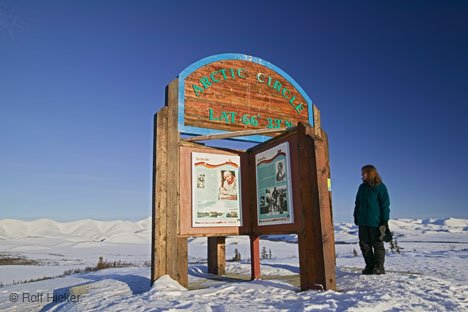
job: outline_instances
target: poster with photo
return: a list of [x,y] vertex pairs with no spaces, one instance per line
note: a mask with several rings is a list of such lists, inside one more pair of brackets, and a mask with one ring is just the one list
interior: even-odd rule
[[291,193],[292,189],[291,185],[289,143],[285,142],[275,147],[255,155],[257,190],[257,206],[258,226],[264,225],[285,224],[293,223],[294,219],[292,207],[292,197]]
[[240,157],[235,155],[229,155],[200,153],[192,152],[192,227],[199,227],[226,226],[242,226],[240,183]]

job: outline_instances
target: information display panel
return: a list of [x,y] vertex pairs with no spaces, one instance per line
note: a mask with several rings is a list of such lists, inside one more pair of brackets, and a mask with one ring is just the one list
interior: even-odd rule
[[264,225],[287,224],[294,222],[294,213],[292,209],[292,197],[291,192],[292,188],[291,179],[291,171],[289,147],[289,143],[285,142],[281,144],[259,153],[255,155],[256,173],[257,206],[258,224],[260,226]]
[[238,156],[207,153],[200,153],[192,152],[192,227],[199,227],[222,226],[242,226],[242,221],[241,201],[240,157]]

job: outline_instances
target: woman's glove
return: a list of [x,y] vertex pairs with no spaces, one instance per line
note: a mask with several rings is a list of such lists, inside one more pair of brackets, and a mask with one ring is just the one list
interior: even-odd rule
[[393,235],[389,229],[388,222],[389,221],[381,222],[381,223],[379,227],[379,233],[380,231],[379,240],[382,241],[388,242],[392,241],[393,237]]
[[384,241],[384,238],[387,227],[385,225],[381,225],[378,227],[379,231],[379,239],[380,241]]

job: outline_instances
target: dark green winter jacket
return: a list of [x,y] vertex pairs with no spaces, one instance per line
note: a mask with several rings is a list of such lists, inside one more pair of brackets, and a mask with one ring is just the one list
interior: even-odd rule
[[382,183],[372,187],[366,183],[362,183],[359,187],[356,197],[354,213],[354,221],[356,225],[377,227],[383,224],[389,220],[390,207],[390,200],[386,186]]

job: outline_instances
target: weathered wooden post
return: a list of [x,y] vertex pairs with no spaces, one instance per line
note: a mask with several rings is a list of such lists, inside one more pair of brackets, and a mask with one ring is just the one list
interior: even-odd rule
[[320,116],[317,109],[314,115],[317,121],[314,128],[306,126],[298,127],[299,147],[303,160],[301,164],[301,192],[304,196],[303,200],[302,219],[304,223],[302,232],[298,234],[299,255],[300,263],[300,278],[302,290],[313,289],[336,289],[336,273],[334,231],[331,209],[331,201],[328,183],[330,176],[329,172],[328,145],[324,131],[317,127],[320,123]]
[[153,242],[152,251],[153,255],[152,268],[152,281],[167,274],[184,286],[188,287],[188,271],[187,238],[178,236],[180,214],[179,195],[180,182],[179,177],[179,146],[180,136],[177,127],[178,89],[178,82],[176,78],[166,89],[166,106],[157,113],[155,127],[155,145],[153,171]]
[[208,272],[212,274],[220,275],[224,275],[226,273],[225,248],[225,237],[219,236],[221,237],[208,237],[207,255],[208,261]]
[[251,280],[256,280],[260,279],[260,273],[261,275],[260,266],[260,254],[259,235],[253,234],[255,235],[250,235],[250,243],[251,265]]

